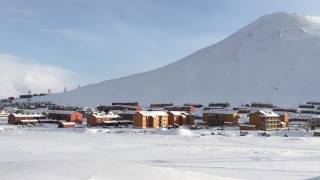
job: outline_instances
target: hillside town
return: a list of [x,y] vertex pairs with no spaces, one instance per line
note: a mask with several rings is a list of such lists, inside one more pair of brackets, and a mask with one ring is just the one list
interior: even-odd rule
[[12,97],[2,100],[0,105],[1,111],[0,116],[3,124],[21,127],[35,128],[40,127],[63,128],[132,128],[136,129],[173,128],[187,128],[192,130],[203,129],[208,129],[216,127],[222,129],[227,128],[239,131],[241,135],[245,135],[252,131],[286,131],[295,130],[314,131],[314,136],[320,136],[317,130],[320,126],[320,102],[314,101],[309,101],[294,108],[281,107],[270,103],[255,102],[238,106],[232,106],[227,102],[213,102],[206,105],[195,103],[186,103],[182,105],[178,105],[171,103],[156,103],[144,106],[136,102],[114,102],[109,105],[101,105],[97,107],[90,107],[62,106],[54,104],[50,102],[35,102],[31,101],[29,96],[23,95],[16,99]]

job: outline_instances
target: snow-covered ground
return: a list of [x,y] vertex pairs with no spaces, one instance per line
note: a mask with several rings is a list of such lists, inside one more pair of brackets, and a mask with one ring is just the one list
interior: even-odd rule
[[[12,179],[17,180],[24,179],[41,180],[45,179],[60,180],[66,179],[87,180],[94,180],[98,179],[105,180],[125,180],[129,179],[136,180],[168,180],[235,179],[309,179],[320,177],[320,138],[312,137],[307,133],[300,134],[295,132],[274,132],[273,137],[259,137],[254,134],[247,136],[239,136],[239,131],[225,131],[226,136],[217,135],[219,131],[215,131],[215,135],[211,135],[212,130],[202,130],[192,131],[184,129],[172,130],[99,129],[76,129],[76,133],[71,129],[47,129],[41,128],[28,130],[2,124],[0,128],[0,179]],[[282,134],[289,134],[289,137],[283,137]],[[302,137],[292,137],[298,135]]]

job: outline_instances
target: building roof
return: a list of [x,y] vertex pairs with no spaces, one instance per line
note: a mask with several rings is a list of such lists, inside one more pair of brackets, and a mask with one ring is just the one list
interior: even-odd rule
[[184,111],[168,111],[171,113],[176,116],[184,116],[192,114]]
[[38,120],[34,119],[30,119],[28,120],[19,120],[23,123],[35,123],[40,122]]
[[264,110],[260,110],[257,112],[259,112],[263,115],[261,116],[268,117],[278,117],[280,116],[272,111]]
[[64,125],[75,125],[75,122],[71,122],[62,121],[58,122]]
[[168,114],[164,111],[139,111],[137,112],[145,116],[168,116]]
[[204,112],[204,113],[219,114],[232,114],[237,113],[237,111],[229,110],[214,109],[210,109],[205,111]]
[[20,118],[29,117],[46,117],[44,115],[40,114],[23,114],[13,113],[11,114],[15,117],[22,117]]
[[107,114],[105,113],[94,113],[91,115],[97,118],[120,118],[121,116],[117,114],[111,113],[113,112],[108,112]]
[[66,115],[71,114],[78,111],[74,111],[62,110],[50,110],[49,113],[54,114],[68,114]]

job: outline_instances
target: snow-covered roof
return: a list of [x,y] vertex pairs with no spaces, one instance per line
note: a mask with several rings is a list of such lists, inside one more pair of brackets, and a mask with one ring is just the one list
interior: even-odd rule
[[171,113],[176,116],[185,116],[190,114],[190,113],[183,111],[168,111]]
[[137,113],[139,113],[145,116],[154,116],[152,117],[157,116],[168,116],[168,114],[164,111],[140,111]]
[[72,122],[60,121],[61,124],[66,125],[75,125],[75,122]]
[[104,113],[93,113],[92,115],[97,118],[119,118],[122,116],[113,113],[111,112],[107,113],[108,114]]
[[259,110],[260,113],[263,114],[264,117],[278,117],[280,116],[272,111],[264,110]]
[[21,114],[13,113],[12,115],[15,117],[46,117],[44,115],[40,114]]
[[33,123],[40,122],[38,120],[34,119],[30,119],[28,120],[21,120],[22,123]]

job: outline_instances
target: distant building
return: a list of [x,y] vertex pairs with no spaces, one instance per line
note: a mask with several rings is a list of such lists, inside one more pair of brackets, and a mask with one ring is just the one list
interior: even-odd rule
[[112,102],[112,106],[117,106],[115,105],[124,106],[140,106],[138,102]]
[[202,104],[192,103],[185,103],[184,106],[192,106],[196,108],[201,108],[204,106]]
[[238,114],[236,111],[222,110],[208,110],[203,112],[203,121],[207,123],[208,126],[216,126],[231,125],[233,126],[238,124],[239,115]]
[[169,111],[182,111],[191,113],[195,113],[197,110],[195,107],[191,106],[174,106],[170,107],[164,107],[164,110]]
[[157,108],[172,107],[173,105],[173,103],[157,103],[155,104],[150,104],[150,108]]
[[209,105],[207,106],[212,107],[223,108],[223,109],[228,107],[231,105],[227,102],[218,102],[214,103],[209,103]]
[[48,118],[53,120],[57,120],[70,122],[74,122],[80,124],[84,123],[83,122],[83,116],[80,112],[74,111],[57,110],[51,110],[50,112],[49,110]]
[[318,106],[320,106],[320,102],[318,101],[308,101],[306,104]]
[[168,115],[166,112],[162,111],[137,111],[133,116],[133,126],[137,128],[164,128],[168,127]]
[[279,115],[271,111],[265,110],[259,110],[255,112],[250,114],[249,115],[249,121],[251,125],[255,125],[257,129],[266,130],[270,130],[279,128],[283,128],[282,127]]
[[29,95],[22,95],[18,96],[21,98],[19,99],[25,99],[32,98],[34,96],[27,94]]
[[171,125],[180,125],[178,126],[187,125],[193,125],[195,124],[194,119],[194,115],[190,113],[182,111],[169,111],[168,114],[168,124]]
[[108,106],[110,105],[101,105],[96,108],[100,111],[108,112],[111,111],[141,111],[141,107],[138,102],[113,102],[112,105]]
[[11,124],[25,124],[29,122],[30,123],[34,123],[38,122],[39,119],[45,119],[46,117],[45,115],[39,114],[23,114],[11,113],[13,114],[9,114],[8,119],[8,123]]
[[309,109],[314,109],[317,107],[313,104],[302,104],[298,106],[300,107],[298,108]]
[[252,104],[251,102],[251,107],[254,108],[261,108],[259,109],[264,108],[271,108],[269,109],[273,108],[273,104],[272,103],[258,102],[253,102]]

